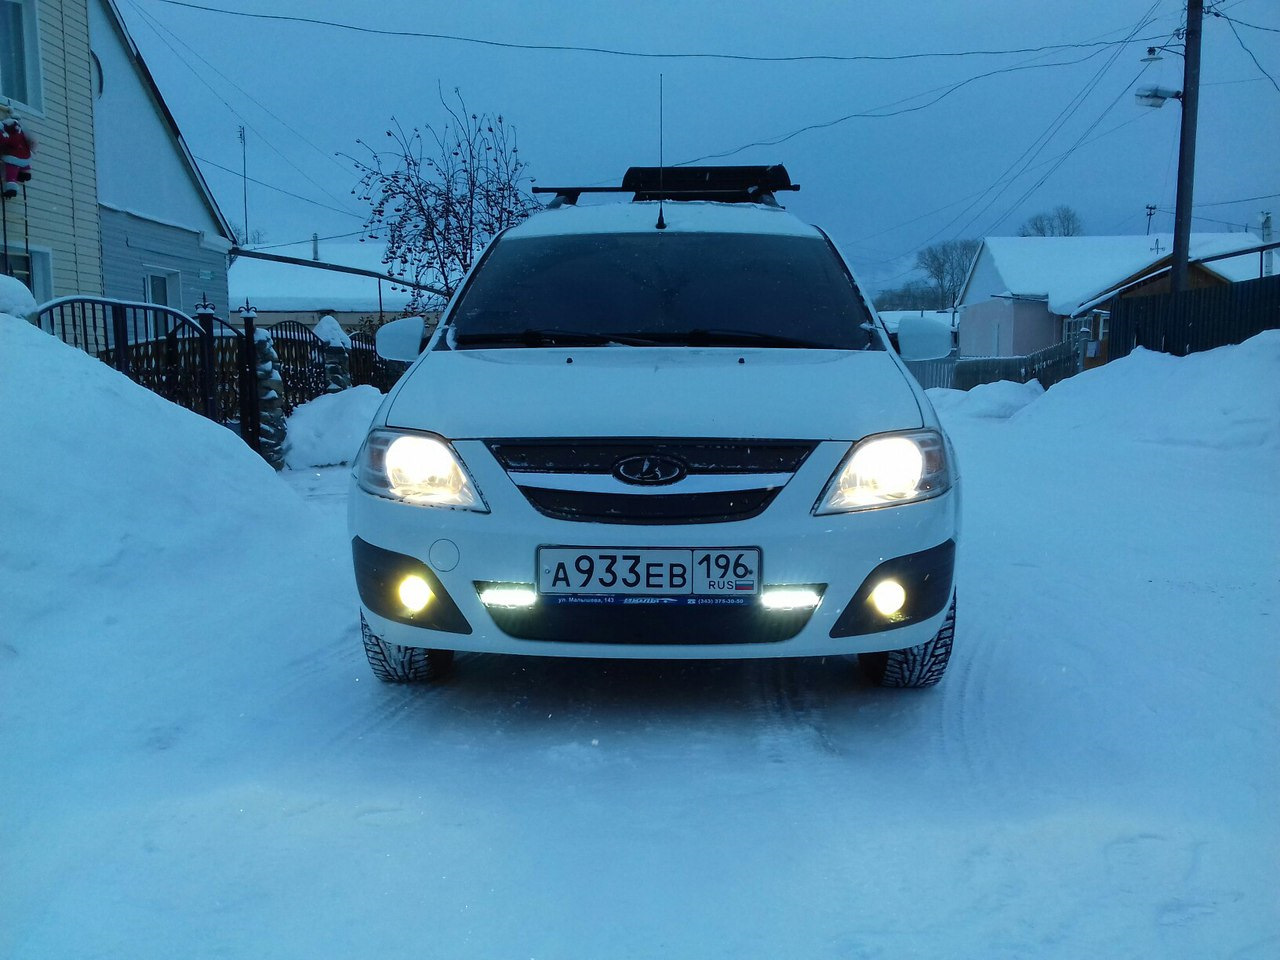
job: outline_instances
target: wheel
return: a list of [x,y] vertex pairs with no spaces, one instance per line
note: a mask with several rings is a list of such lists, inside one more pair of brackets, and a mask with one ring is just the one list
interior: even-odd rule
[[898,688],[921,688],[935,685],[942,679],[952,650],[955,619],[956,602],[954,595],[946,618],[934,638],[918,646],[889,651],[858,654],[859,664],[867,679],[880,686]]
[[361,630],[365,652],[372,671],[377,678],[387,683],[404,683],[436,680],[448,673],[452,666],[454,658],[454,650],[432,649],[402,646],[388,642],[374,634],[361,612]]

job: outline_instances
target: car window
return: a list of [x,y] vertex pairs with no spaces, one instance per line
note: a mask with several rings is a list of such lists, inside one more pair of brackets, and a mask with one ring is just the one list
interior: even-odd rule
[[[800,346],[849,350],[882,349],[871,330],[868,310],[833,250],[823,238],[772,235],[654,232],[500,239],[457,304],[453,319],[459,346],[489,346],[509,334],[530,345],[588,342],[583,338],[618,336],[623,343]],[[544,340],[530,340],[537,331],[552,334]]]

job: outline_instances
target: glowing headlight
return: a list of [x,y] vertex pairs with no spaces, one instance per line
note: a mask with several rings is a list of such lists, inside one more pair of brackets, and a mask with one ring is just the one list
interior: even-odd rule
[[814,512],[819,515],[868,509],[921,500],[938,495],[950,487],[950,480],[943,439],[934,431],[915,432],[872,437],[857,443],[830,483]]
[[426,434],[376,430],[369,435],[356,466],[356,476],[361,487],[374,494],[415,504],[448,507],[488,512],[465,469],[450,445],[440,438]]

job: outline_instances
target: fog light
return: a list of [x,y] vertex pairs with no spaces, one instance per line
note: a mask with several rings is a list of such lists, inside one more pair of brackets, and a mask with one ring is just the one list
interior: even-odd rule
[[871,594],[871,599],[878,612],[885,617],[889,617],[899,612],[905,603],[906,595],[904,588],[895,580],[887,579],[879,583],[873,590]]
[[425,609],[434,596],[431,587],[423,577],[415,574],[404,577],[398,588],[399,599],[410,612],[416,613]]
[[762,604],[766,609],[777,610],[812,609],[816,607],[821,599],[821,595],[815,590],[804,588],[779,588],[766,590],[762,595],[761,600]]
[[491,586],[479,590],[479,600],[487,607],[525,608],[535,605],[537,598],[537,594],[532,588],[524,586]]

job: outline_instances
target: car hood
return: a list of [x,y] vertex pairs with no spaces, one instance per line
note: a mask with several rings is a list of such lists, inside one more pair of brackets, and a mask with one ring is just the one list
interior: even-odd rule
[[920,407],[902,370],[887,352],[772,349],[604,347],[572,350],[555,348],[433,351],[417,363],[399,385],[386,413],[387,426],[433,431],[453,440],[504,437],[710,437],[854,440],[872,433],[923,426]]

